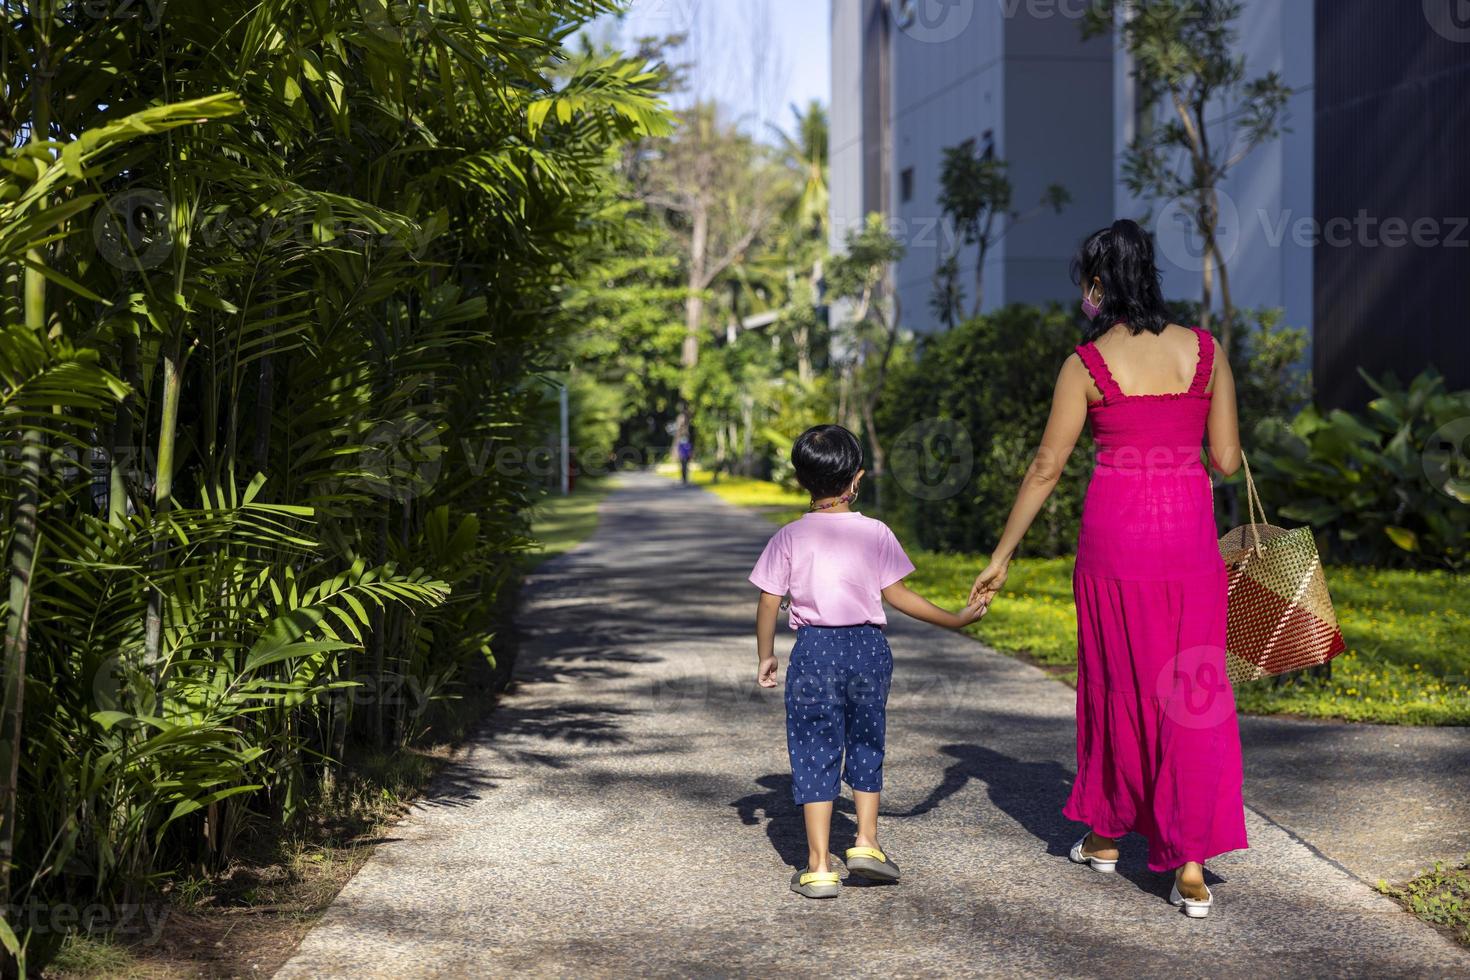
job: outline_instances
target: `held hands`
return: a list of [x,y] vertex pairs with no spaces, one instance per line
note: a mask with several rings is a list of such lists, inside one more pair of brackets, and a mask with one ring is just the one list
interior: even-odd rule
[[960,618],[959,628],[967,626],[981,619],[988,612],[989,598],[978,601],[972,601],[956,615]]
[[774,655],[760,660],[758,667],[757,682],[760,687],[767,688],[774,688],[777,684],[776,677],[778,666],[778,660]]
[[993,561],[976,577],[968,599],[972,605],[982,601],[986,607],[1001,590],[1007,578],[1009,561]]

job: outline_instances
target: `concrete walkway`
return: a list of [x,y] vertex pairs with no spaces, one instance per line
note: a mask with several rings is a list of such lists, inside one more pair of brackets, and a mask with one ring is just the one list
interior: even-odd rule
[[[522,625],[528,636],[516,680],[482,735],[339,895],[278,977],[744,975],[796,970],[860,975],[1151,976],[1470,976],[1470,955],[1369,888],[1376,876],[1400,877],[1425,859],[1470,849],[1463,817],[1470,794],[1470,734],[1261,720],[1246,725],[1250,848],[1212,863],[1218,906],[1207,921],[1188,920],[1166,903],[1170,877],[1146,872],[1141,840],[1126,842],[1121,875],[1101,875],[1070,865],[1063,856],[1080,831],[1058,813],[1073,772],[1073,692],[1040,672],[955,634],[897,618],[889,631],[896,659],[881,837],[906,872],[898,887],[847,887],[836,901],[810,902],[787,891],[788,870],[806,854],[799,813],[790,800],[780,693],[754,687],[753,592],[743,579],[773,527],[706,494],[650,475],[634,475],[604,502],[602,525],[589,543],[542,567],[526,596]],[[850,805],[840,805],[833,846],[840,852],[853,834]],[[792,639],[784,628],[777,647],[784,663]]]

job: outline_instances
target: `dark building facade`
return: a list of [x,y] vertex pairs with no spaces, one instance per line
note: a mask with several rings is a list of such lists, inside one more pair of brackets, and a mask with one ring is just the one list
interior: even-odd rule
[[1429,364],[1438,368],[1452,388],[1470,388],[1470,18],[1461,0],[1316,0],[1316,80],[1314,205],[1317,239],[1313,248],[1314,308],[1313,368],[1318,403],[1324,407],[1361,407],[1373,394],[1358,374],[1359,366],[1376,376],[1392,371],[1406,382]]

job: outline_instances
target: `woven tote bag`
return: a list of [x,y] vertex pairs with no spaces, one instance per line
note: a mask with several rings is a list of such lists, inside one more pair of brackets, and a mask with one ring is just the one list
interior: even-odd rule
[[1289,530],[1269,524],[1243,453],[1250,523],[1232,529],[1220,539],[1219,546],[1228,571],[1227,673],[1235,684],[1324,664],[1346,649],[1310,527],[1305,526]]

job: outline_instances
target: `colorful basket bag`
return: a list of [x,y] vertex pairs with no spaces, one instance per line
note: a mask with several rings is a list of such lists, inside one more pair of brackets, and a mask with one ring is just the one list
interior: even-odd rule
[[1345,649],[1311,529],[1304,526],[1289,530],[1268,524],[1247,463],[1243,455],[1250,523],[1232,529],[1220,539],[1219,546],[1228,570],[1227,672],[1233,684],[1325,664]]

